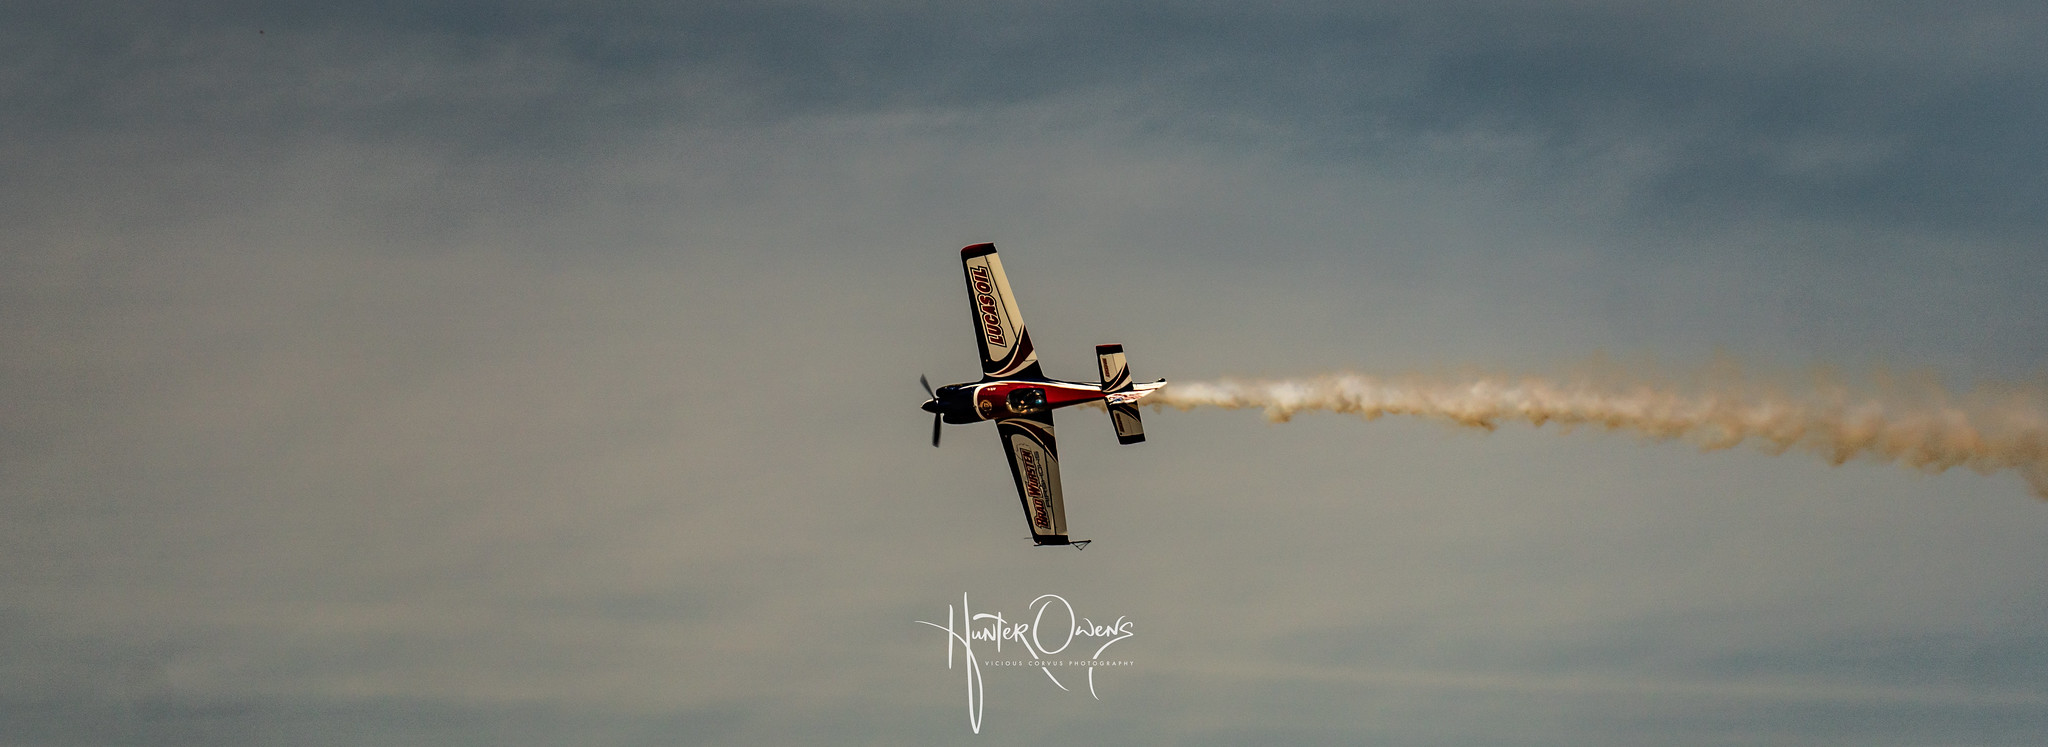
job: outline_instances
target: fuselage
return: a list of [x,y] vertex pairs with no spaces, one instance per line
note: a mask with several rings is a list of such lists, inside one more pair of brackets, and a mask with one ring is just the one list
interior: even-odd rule
[[921,407],[926,411],[940,414],[945,423],[962,424],[1014,417],[1092,402],[1104,401],[1107,397],[1099,384],[1037,379],[1002,379],[982,382],[956,384],[940,387],[935,391],[936,397],[925,402]]

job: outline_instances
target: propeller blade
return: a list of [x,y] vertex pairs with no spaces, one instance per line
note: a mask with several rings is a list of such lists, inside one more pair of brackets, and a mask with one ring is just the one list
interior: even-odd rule
[[934,393],[932,388],[929,384],[926,376],[920,374],[920,382],[929,397],[936,398],[936,394]]
[[932,445],[937,448],[940,444],[940,440],[942,423],[942,415],[935,414],[933,423],[932,440]]

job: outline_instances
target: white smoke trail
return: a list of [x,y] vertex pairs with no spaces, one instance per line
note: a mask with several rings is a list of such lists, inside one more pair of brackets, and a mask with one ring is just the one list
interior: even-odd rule
[[1862,392],[1825,378],[1799,392],[1729,380],[1709,386],[1634,383],[1590,375],[1563,380],[1490,376],[1380,378],[1348,374],[1294,380],[1175,382],[1148,398],[1145,403],[1187,410],[1197,407],[1258,408],[1273,422],[1283,422],[1308,409],[1354,414],[1370,420],[1386,415],[1410,415],[1490,430],[1507,421],[1627,430],[1658,440],[1686,438],[1711,451],[1749,442],[1773,454],[1795,449],[1811,452],[1836,465],[1858,457],[1907,464],[1933,473],[1962,465],[1986,474],[2008,469],[2019,471],[2037,496],[2048,501],[2048,420],[2038,388],[1984,386],[1965,399],[1951,396],[1930,381],[1903,388],[1888,381]]

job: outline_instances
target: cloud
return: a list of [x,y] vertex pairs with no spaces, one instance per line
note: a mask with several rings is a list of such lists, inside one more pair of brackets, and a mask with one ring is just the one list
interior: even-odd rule
[[[1649,11],[1638,6],[938,4],[214,4],[176,8],[24,3],[0,8],[0,215],[10,250],[0,257],[0,560],[1,720],[29,743],[363,741],[810,742],[858,731],[935,742],[961,733],[955,686],[914,623],[965,591],[998,606],[1051,590],[1138,619],[1141,670],[1091,711],[1018,686],[992,694],[990,739],[1150,737],[1191,742],[1409,734],[1414,741],[1639,743],[1641,734],[1870,735],[1886,718],[1846,707],[1825,728],[1781,718],[1760,729],[1715,719],[1786,714],[1770,696],[1694,702],[1553,687],[1582,663],[1601,681],[1744,688],[1931,694],[1936,737],[2014,720],[1907,681],[1916,669],[2023,700],[2040,687],[2007,669],[1934,663],[1945,640],[2005,652],[2040,622],[2040,511],[2002,479],[1899,479],[1897,472],[1514,433],[1476,440],[1418,424],[1301,421],[1269,430],[1229,413],[1162,413],[1146,446],[1121,450],[1088,412],[1060,419],[1077,533],[1099,540],[1087,553],[1033,553],[991,438],[964,428],[930,450],[915,376],[973,376],[952,249],[998,241],[1054,374],[1086,372],[1088,344],[1125,341],[1139,376],[1293,375],[1331,368],[1540,365],[1608,346],[1687,360],[1722,342],[1791,358],[1896,354],[1958,377],[2038,366],[2040,261],[2023,235],[2038,137],[2011,124],[2037,107],[2033,10],[1824,7]],[[1744,662],[1801,651],[1815,657],[1764,672]],[[1534,684],[1470,698],[1459,682]],[[1200,674],[1212,660],[1260,677]]]

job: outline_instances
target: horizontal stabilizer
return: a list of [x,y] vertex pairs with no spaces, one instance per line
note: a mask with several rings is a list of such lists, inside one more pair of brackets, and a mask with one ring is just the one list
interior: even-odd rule
[[1117,433],[1119,444],[1126,445],[1145,441],[1145,437],[1140,414],[1135,405],[1127,404],[1110,404],[1108,409]]
[[1120,444],[1131,444],[1145,441],[1140,413],[1134,405],[1135,397],[1131,396],[1134,389],[1123,348],[1120,344],[1097,345],[1098,360],[1103,392],[1106,396],[1107,407]]

